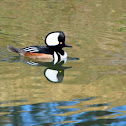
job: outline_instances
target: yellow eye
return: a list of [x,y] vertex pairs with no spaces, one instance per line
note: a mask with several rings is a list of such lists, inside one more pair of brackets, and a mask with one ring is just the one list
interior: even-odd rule
[[61,73],[63,71],[60,70],[59,72]]
[[62,42],[59,43],[62,44]]

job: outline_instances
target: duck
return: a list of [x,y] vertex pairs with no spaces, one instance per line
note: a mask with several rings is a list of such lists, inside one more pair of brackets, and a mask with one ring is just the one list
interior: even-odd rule
[[16,48],[12,46],[8,45],[7,47],[11,52],[18,53],[20,56],[27,57],[35,59],[49,59],[55,62],[54,63],[54,64],[59,61],[61,61],[65,59],[67,59],[68,56],[67,53],[61,48],[66,47],[71,47],[73,46],[66,45],[65,42],[65,35],[63,31],[53,31],[55,32],[51,32],[47,34],[45,38],[45,42],[46,46],[30,46],[23,48]]

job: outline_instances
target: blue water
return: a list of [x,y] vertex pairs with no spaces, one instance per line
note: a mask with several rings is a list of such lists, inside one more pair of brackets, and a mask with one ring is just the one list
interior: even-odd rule
[[[39,103],[28,105],[13,106],[7,107],[0,107],[0,113],[6,113],[3,115],[1,115],[0,123],[1,125],[12,126],[20,125],[21,126],[32,126],[36,125],[38,126],[42,125],[51,126],[65,126],[63,125],[74,126],[79,125],[79,126],[83,125],[90,126],[102,126],[106,125],[113,126],[125,126],[126,124],[126,114],[123,113],[123,111],[126,111],[126,106],[123,105],[123,106],[114,107],[107,110],[100,110],[88,111],[84,111],[78,112],[82,109],[86,109],[88,107],[109,106],[109,104],[97,104],[88,106],[84,105],[79,108],[79,107],[72,108],[71,106],[73,106],[79,104],[80,101],[84,101],[96,99],[93,97],[90,98],[84,99],[74,99],[70,101],[64,101],[43,103]],[[74,113],[69,115],[63,115],[68,113],[72,112]],[[109,118],[111,117],[109,116],[115,116],[113,117]],[[24,101],[20,101],[18,102],[22,102]],[[66,108],[62,108],[63,107],[67,107]],[[62,107],[61,108],[57,108],[60,107]],[[0,103],[3,104],[5,103]]]

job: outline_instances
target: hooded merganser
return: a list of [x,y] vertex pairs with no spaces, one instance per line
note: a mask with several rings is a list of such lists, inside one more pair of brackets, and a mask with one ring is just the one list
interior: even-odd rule
[[61,49],[64,47],[71,47],[73,46],[69,46],[65,44],[65,34],[61,31],[56,31],[54,32],[50,32],[45,38],[45,42],[46,46],[31,46],[23,48],[22,49],[13,47],[9,45],[8,44],[8,49],[12,52],[14,52],[20,54],[22,56],[32,58],[47,59],[49,59],[54,60],[54,64],[59,61],[63,59],[66,59],[67,57],[67,53]]

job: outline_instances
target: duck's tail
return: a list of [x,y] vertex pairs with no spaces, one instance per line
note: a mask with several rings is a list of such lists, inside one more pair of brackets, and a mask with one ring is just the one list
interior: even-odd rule
[[24,51],[22,49],[13,47],[9,45],[6,47],[12,52],[17,53],[21,55],[25,54],[24,53]]

